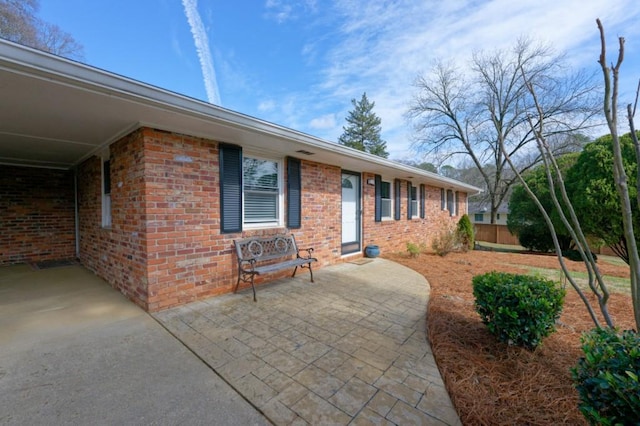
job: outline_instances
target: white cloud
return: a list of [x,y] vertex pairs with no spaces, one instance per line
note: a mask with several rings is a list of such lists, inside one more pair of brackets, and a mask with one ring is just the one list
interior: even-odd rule
[[203,23],[197,8],[197,0],[182,0],[182,2],[195,44],[201,67],[208,100],[211,104],[221,105],[221,101],[214,67],[207,34]]
[[334,114],[325,114],[325,115],[318,117],[312,119],[309,124],[309,128],[316,129],[322,130],[329,129],[336,127],[336,119]]
[[275,108],[275,102],[272,100],[265,100],[267,101],[263,101],[258,104],[258,110],[261,112],[266,112],[273,111]]
[[[613,42],[613,34],[621,33],[630,38],[632,32],[638,34],[640,26],[635,25],[640,15],[634,0],[603,2],[599,0],[524,0],[516,2],[509,0],[476,1],[468,0],[451,2],[402,0],[391,2],[362,2],[358,0],[336,0],[334,6],[339,25],[339,33],[333,38],[334,44],[317,63],[327,64],[319,70],[321,80],[308,97],[312,102],[318,99],[331,99],[334,103],[341,98],[344,104],[366,91],[369,98],[377,103],[374,111],[382,120],[383,136],[393,157],[409,152],[411,129],[403,116],[414,94],[413,81],[417,75],[428,71],[438,58],[465,66],[474,51],[511,47],[520,36],[527,35],[544,42],[550,42],[558,52],[567,51],[573,65],[595,67],[599,49],[597,28],[594,19],[601,17]],[[312,46],[313,40],[308,40],[305,46]]]
[[265,5],[266,10],[265,15],[266,18],[274,20],[279,24],[285,23],[286,21],[299,19],[297,18],[308,13],[315,13],[317,10],[316,0],[266,0]]

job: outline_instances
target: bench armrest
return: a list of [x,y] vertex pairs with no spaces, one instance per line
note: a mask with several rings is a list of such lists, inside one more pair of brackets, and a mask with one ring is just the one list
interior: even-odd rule
[[[303,258],[308,259],[312,258],[312,254],[314,250],[313,248],[304,248],[302,249],[298,249],[297,257],[299,258]],[[301,252],[307,252],[307,254],[302,256],[300,253]]]
[[[255,258],[252,258],[248,259],[243,259],[239,261],[240,267],[241,269],[246,270],[254,271],[256,262],[257,262]],[[246,268],[245,269],[244,264],[248,264],[248,268]]]

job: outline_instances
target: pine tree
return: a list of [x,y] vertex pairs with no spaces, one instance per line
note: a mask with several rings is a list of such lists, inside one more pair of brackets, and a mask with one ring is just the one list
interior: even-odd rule
[[380,138],[381,126],[381,119],[372,111],[376,102],[370,102],[364,92],[360,101],[354,99],[350,100],[354,108],[346,118],[348,125],[343,127],[344,132],[339,139],[340,144],[386,158],[390,155],[386,150],[386,142]]

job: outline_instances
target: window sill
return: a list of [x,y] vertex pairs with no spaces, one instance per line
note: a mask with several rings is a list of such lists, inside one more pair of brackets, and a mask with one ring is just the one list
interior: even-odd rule
[[276,223],[246,223],[244,224],[243,225],[243,230],[254,230],[269,229],[284,228],[285,226],[284,224]]

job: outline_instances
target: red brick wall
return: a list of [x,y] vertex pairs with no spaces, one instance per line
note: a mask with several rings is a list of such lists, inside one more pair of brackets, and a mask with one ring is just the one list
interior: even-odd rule
[[[284,227],[246,231],[230,234],[220,234],[220,222],[218,145],[215,141],[149,129],[140,129],[111,146],[112,205],[113,212],[111,229],[101,229],[100,159],[88,160],[81,168],[81,187],[80,210],[82,262],[150,312],[190,302],[205,297],[233,291],[237,278],[237,264],[233,243],[234,239],[293,232],[300,247],[314,247],[319,267],[343,261],[341,254],[341,168],[302,160],[302,228],[289,230]],[[447,212],[440,212],[439,188],[430,188],[429,220],[420,220],[373,223],[373,186],[364,186],[365,242],[380,244],[383,250],[402,250],[408,238],[418,235],[430,236],[436,225],[430,220],[439,217],[449,220]],[[291,270],[257,278],[258,283],[289,275]],[[402,196],[406,199],[406,184]]]
[[[219,156],[217,143],[192,137],[146,129],[145,134],[145,168],[147,211],[149,310],[157,310],[185,303],[204,297],[234,291],[237,279],[237,263],[232,240],[256,236],[264,236],[290,232],[285,227],[256,230],[246,230],[241,233],[220,234],[219,173]],[[340,168],[303,161],[302,166],[302,189],[303,205],[301,229],[292,230],[300,247],[314,247],[320,266],[331,263],[340,246]],[[289,275],[290,271],[282,272],[260,277],[255,282],[260,283]]]
[[138,131],[131,134],[110,146],[112,224],[110,228],[102,228],[102,195],[101,158],[94,157],[84,162],[79,168],[78,189],[80,237],[80,259],[82,263],[143,308],[148,309],[147,281],[146,236],[143,141],[142,132]]
[[[433,239],[446,224],[457,222],[462,214],[466,213],[466,195],[461,192],[459,196],[458,215],[451,218],[448,210],[441,210],[441,195],[440,188],[426,185],[425,212],[425,218],[407,219],[408,204],[407,199],[407,180],[401,180],[401,211],[400,220],[384,220],[380,222],[375,222],[375,186],[366,184],[367,179],[374,179],[374,174],[363,173],[363,185],[363,246],[374,244],[379,246],[382,253],[389,252],[406,251],[406,243],[425,244],[430,251]],[[413,186],[418,186],[419,182],[412,182]]]
[[58,260],[75,258],[75,218],[74,179],[72,171],[65,171],[24,167],[0,166],[0,265],[51,260]]

